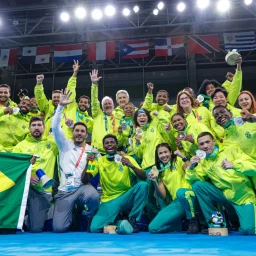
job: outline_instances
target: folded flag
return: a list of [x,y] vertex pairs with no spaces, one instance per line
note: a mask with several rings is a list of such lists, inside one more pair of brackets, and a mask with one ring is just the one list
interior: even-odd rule
[[214,35],[205,35],[189,36],[188,39],[188,48],[189,54],[208,54],[221,51],[220,50],[219,45],[219,39],[217,34],[212,34]]
[[73,62],[73,60],[77,60],[81,61],[82,59],[82,50],[83,44],[74,44],[72,45],[66,45],[54,46],[54,62]]
[[133,40],[131,41],[126,41],[120,42],[120,57],[123,59],[135,58],[139,58],[148,57],[149,55],[149,41],[147,40]]
[[181,55],[185,55],[184,38],[185,37],[182,36],[178,37],[168,38],[156,39],[154,40],[155,44],[155,55],[158,56],[166,56]]
[[21,63],[24,64],[42,64],[49,63],[50,61],[50,46],[40,46],[36,47],[23,47]]
[[256,48],[255,34],[253,30],[249,32],[230,33],[225,33],[223,34],[224,38],[225,49],[226,51],[236,49],[240,51],[248,51],[255,50]]
[[5,67],[9,66],[16,65],[17,61],[18,49],[16,48],[12,49],[2,49],[1,52],[0,67]]
[[30,163],[31,155],[9,153],[5,153],[1,152],[0,155],[0,160],[1,164],[0,169],[0,227],[0,233],[6,233],[16,231],[16,229],[22,229],[25,213],[28,195],[30,183],[31,171],[31,167]]
[[88,55],[87,59],[90,60],[106,60],[115,58],[115,42],[113,41],[111,42],[106,42],[88,43],[87,45],[87,49]]

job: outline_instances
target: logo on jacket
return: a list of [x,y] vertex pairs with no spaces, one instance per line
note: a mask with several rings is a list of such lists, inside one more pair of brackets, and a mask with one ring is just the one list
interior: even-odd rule
[[123,166],[121,165],[118,166],[119,171],[123,171]]
[[150,128],[152,129],[149,131],[154,132],[154,128]]
[[46,144],[46,148],[49,149],[51,148],[51,145],[50,144]]
[[26,126],[24,125],[23,124],[22,129],[26,129]]
[[245,135],[248,139],[252,137],[251,136],[250,132],[247,131],[245,134]]

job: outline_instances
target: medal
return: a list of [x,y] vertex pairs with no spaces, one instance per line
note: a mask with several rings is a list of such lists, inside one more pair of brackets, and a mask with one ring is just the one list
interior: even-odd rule
[[242,126],[244,123],[243,119],[240,117],[235,117],[234,120],[234,124],[237,126]]
[[118,154],[116,154],[114,158],[114,160],[117,164],[121,163],[122,158],[123,157]]
[[127,124],[125,123],[123,123],[121,124],[122,130],[126,130],[127,128]]
[[151,170],[151,173],[153,173],[153,178],[154,178],[158,177],[159,173],[158,168],[157,170],[156,166],[153,166]]
[[141,135],[143,132],[141,128],[137,127],[136,129],[136,133],[137,135]]
[[14,107],[16,108],[13,108],[13,114],[16,115],[19,113],[20,109],[18,107]]
[[196,156],[197,156],[201,159],[207,158],[206,157],[206,153],[205,152],[201,150],[197,150],[196,152]]
[[133,141],[132,138],[129,138],[128,141],[129,145],[133,146],[131,145],[133,145]]
[[225,57],[225,61],[226,61],[228,65],[233,66],[237,65],[236,64],[236,60],[237,61],[240,55],[235,48],[234,50],[233,50],[229,52],[228,53]]
[[197,101],[200,103],[202,103],[204,100],[204,96],[202,95],[198,95],[197,97]]
[[187,135],[185,133],[181,131],[180,133],[179,131],[178,138],[181,139],[183,138]]

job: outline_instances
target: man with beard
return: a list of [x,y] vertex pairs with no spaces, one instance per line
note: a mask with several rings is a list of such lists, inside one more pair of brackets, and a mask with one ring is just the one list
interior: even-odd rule
[[105,135],[110,134],[116,134],[118,129],[119,123],[115,116],[113,115],[114,105],[113,100],[109,97],[105,96],[102,100],[102,109],[101,111],[100,104],[100,103],[98,99],[98,83],[101,78],[102,77],[98,77],[98,70],[93,70],[90,74],[92,85],[91,89],[92,109],[92,116],[94,120],[94,124],[92,134],[92,145],[97,148],[99,149],[100,153],[105,154],[105,151],[102,144],[102,140]]
[[92,152],[93,147],[85,143],[87,135],[87,128],[85,124],[81,122],[75,123],[73,129],[73,139],[71,140],[65,137],[64,133],[60,126],[61,119],[63,108],[73,102],[69,100],[71,93],[66,93],[66,89],[64,94],[61,92],[59,104],[53,119],[53,134],[59,149],[59,153],[60,157],[59,161],[60,175],[60,183],[57,194],[54,198],[55,200],[53,222],[53,232],[67,232],[72,223],[72,212],[75,205],[80,210],[87,208],[88,228],[90,227],[90,222],[99,206],[99,193],[89,184],[83,185],[81,179],[81,174],[87,166],[88,160],[92,160],[89,156]]
[[58,150],[56,145],[51,137],[43,137],[44,130],[45,128],[43,119],[40,117],[32,117],[29,124],[29,130],[30,132],[24,140],[18,144],[13,148],[13,152],[18,153],[30,154],[37,155],[38,158],[32,167],[32,170],[30,183],[30,187],[27,205],[28,215],[28,229],[32,232],[42,232],[44,227],[44,222],[53,216],[49,216],[49,210],[51,205],[52,197],[51,193],[53,188],[43,189],[42,183],[36,175],[36,171],[40,169],[44,171],[46,175],[50,178],[54,178],[54,170],[57,154],[58,156]]
[[0,84],[0,117],[6,114],[12,114],[13,112],[13,108],[18,106],[17,105],[17,104],[10,99],[11,91],[10,87],[6,84],[2,84],[1,86]]
[[14,114],[10,114],[4,115],[0,118],[0,124],[1,130],[0,143],[4,148],[7,152],[11,152],[14,146],[16,146],[20,141],[24,140],[26,136],[29,132],[28,128],[29,126],[29,122],[30,118],[29,118],[28,114],[30,110],[30,100],[28,99],[23,99],[18,106],[18,112]]
[[147,84],[148,90],[148,92],[145,98],[144,104],[143,104],[142,108],[147,110],[151,112],[151,114],[156,115],[158,115],[158,119],[162,120],[164,124],[168,124],[171,120],[170,119],[172,115],[176,112],[176,105],[172,106],[168,105],[169,97],[169,96],[168,92],[164,90],[160,90],[157,92],[156,99],[156,103],[153,103],[153,93],[154,86],[151,82]]

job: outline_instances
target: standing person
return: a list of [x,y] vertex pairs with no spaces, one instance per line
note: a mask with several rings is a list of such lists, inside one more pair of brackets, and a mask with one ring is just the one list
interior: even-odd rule
[[17,107],[17,104],[10,99],[11,93],[11,89],[9,85],[5,84],[1,84],[0,87],[0,117],[6,114],[12,114],[13,112],[13,108]]
[[190,159],[190,167],[186,169],[185,179],[192,184],[192,189],[196,195],[200,205],[206,221],[210,221],[213,212],[218,211],[216,205],[218,203],[228,208],[233,207],[235,210],[238,216],[240,224],[240,231],[248,235],[255,235],[256,231],[256,225],[255,221],[256,217],[255,209],[256,203],[256,199],[252,183],[249,177],[256,176],[256,161],[251,158],[240,149],[235,147],[221,148],[217,145],[211,133],[206,132],[201,134],[197,137],[199,149],[205,152],[205,157],[200,158],[196,155]]
[[38,157],[32,167],[32,170],[30,183],[30,187],[27,205],[28,215],[28,229],[32,232],[42,232],[44,227],[44,222],[48,219],[52,218],[52,216],[49,216],[49,210],[51,206],[52,196],[52,188],[44,189],[42,183],[36,175],[36,171],[40,169],[44,171],[46,175],[50,178],[54,178],[54,171],[56,160],[58,154],[58,150],[56,145],[51,137],[46,138],[42,136],[45,128],[43,119],[40,117],[32,117],[29,124],[29,130],[30,132],[25,139],[16,145],[13,149],[13,153],[21,153],[37,155]]
[[124,107],[129,101],[130,100],[128,92],[125,90],[119,90],[116,94],[116,101],[118,104],[118,106],[113,110],[113,114],[118,121],[124,116]]
[[189,221],[189,227],[187,233],[190,234],[197,234],[199,231],[199,226],[195,214],[196,197],[194,193],[191,189],[191,185],[185,180],[185,172],[182,166],[188,160],[184,157],[182,161],[174,155],[170,147],[166,142],[161,144],[157,145],[155,154],[157,171],[151,170],[148,175],[149,179],[153,182],[157,195],[163,200],[166,200],[168,192],[170,194],[171,200],[166,207],[161,210],[149,225],[149,231],[152,233],[163,233],[177,231],[181,231],[182,223],[183,218],[186,216]]
[[102,100],[102,110],[100,107],[100,103],[98,99],[98,83],[101,78],[102,77],[98,77],[98,70],[93,70],[90,74],[90,76],[92,84],[91,90],[92,110],[92,116],[94,120],[94,124],[92,134],[92,145],[97,148],[98,148],[101,154],[105,154],[105,151],[102,144],[102,140],[105,135],[110,134],[116,134],[119,124],[114,114],[113,115],[114,105],[113,100],[109,97],[105,96]]
[[24,140],[26,136],[29,132],[29,128],[28,130],[30,118],[28,114],[30,110],[30,100],[28,99],[23,99],[18,106],[19,108],[19,112],[14,114],[9,114],[3,115],[0,119],[1,134],[0,139],[0,143],[4,148],[7,152],[11,152],[14,146],[16,146],[20,141]]
[[80,208],[87,207],[88,229],[89,229],[91,220],[95,212],[99,206],[99,196],[97,191],[88,183],[86,185],[82,184],[81,177],[83,171],[86,167],[89,159],[88,154],[92,153],[92,146],[85,143],[87,135],[87,128],[85,124],[80,122],[74,124],[73,131],[73,141],[66,138],[60,126],[61,119],[63,108],[72,102],[68,100],[72,94],[67,94],[65,89],[64,95],[61,91],[59,104],[56,110],[56,114],[54,116],[52,125],[54,138],[59,149],[60,160],[59,164],[60,170],[60,183],[57,194],[54,198],[55,202],[53,220],[53,232],[67,232],[72,223],[72,212],[75,204]]
[[140,219],[147,199],[148,189],[148,184],[143,181],[139,181],[137,184],[133,185],[133,180],[137,178],[144,181],[146,178],[145,172],[143,171],[132,157],[128,156],[122,157],[120,162],[116,160],[118,144],[116,136],[109,134],[103,138],[103,146],[107,155],[99,158],[94,170],[91,172],[85,172],[83,179],[88,180],[99,173],[100,177],[100,181],[102,188],[103,195],[102,198],[102,203],[98,211],[94,217],[91,224],[91,232],[96,233],[102,232],[104,226],[114,223],[116,217],[120,212],[130,210],[128,222],[125,220],[120,226],[124,229],[119,233],[129,233],[129,231],[133,231],[135,233],[139,232],[136,224]]

